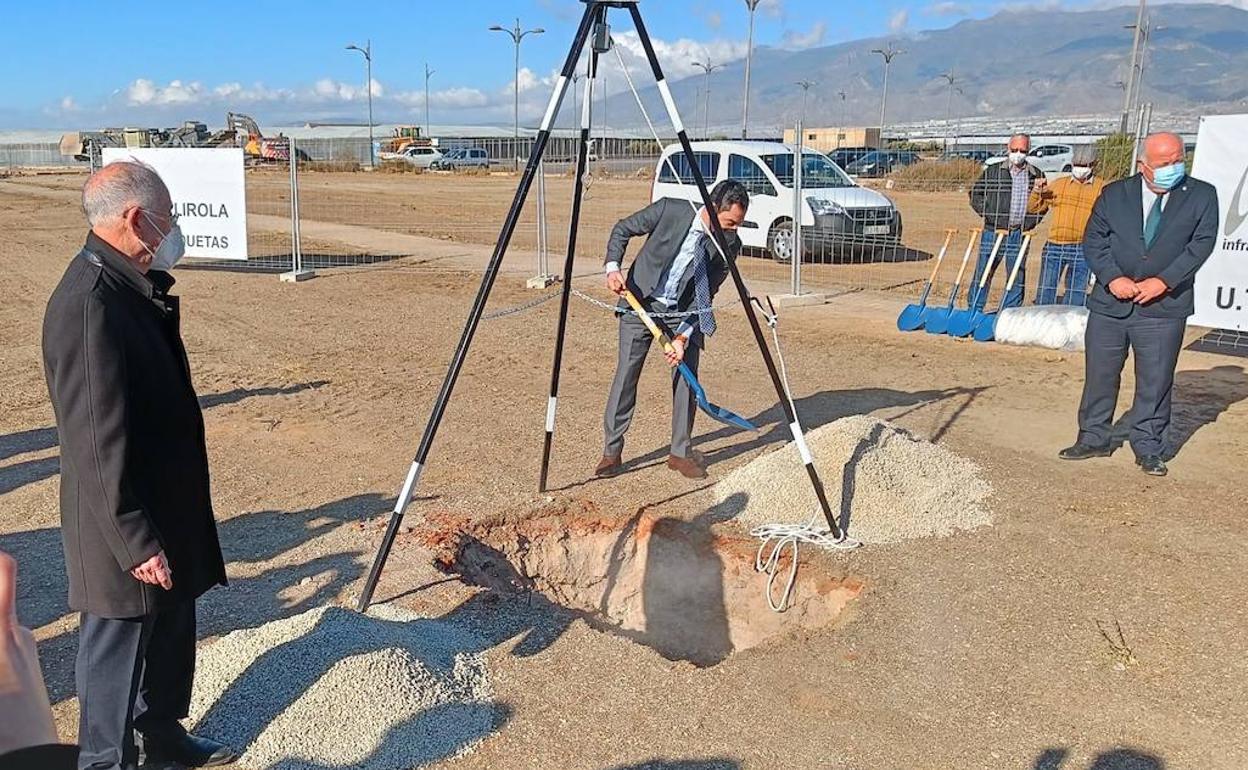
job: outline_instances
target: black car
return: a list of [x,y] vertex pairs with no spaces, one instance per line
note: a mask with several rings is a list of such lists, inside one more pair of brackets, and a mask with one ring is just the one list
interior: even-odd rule
[[993,157],[993,153],[986,150],[963,150],[961,151],[954,151],[945,156],[943,160],[951,160],[962,159],[971,160],[981,164],[985,162],[990,158]]
[[843,148],[839,148],[827,154],[830,159],[842,169],[846,169],[848,165],[853,163],[869,153],[873,152],[872,148],[866,147],[847,147]]
[[917,153],[909,151],[884,150],[886,151],[872,151],[845,167],[846,172],[856,176],[867,177],[877,177],[886,175],[898,168],[919,162],[919,157]]

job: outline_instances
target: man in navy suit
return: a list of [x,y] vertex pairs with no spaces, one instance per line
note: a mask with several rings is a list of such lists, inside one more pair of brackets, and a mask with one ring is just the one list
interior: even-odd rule
[[1194,312],[1193,278],[1215,247],[1219,208],[1215,189],[1208,183],[1186,176],[1183,141],[1173,133],[1156,133],[1146,138],[1138,174],[1109,185],[1095,204],[1083,243],[1085,257],[1097,280],[1086,306],[1090,311],[1085,340],[1085,382],[1079,412],[1079,433],[1076,443],[1058,453],[1062,459],[1079,460],[1111,454],[1111,430],[1122,370],[1129,348],[1135,355],[1135,399],[1128,416],[1129,438],[1138,465],[1149,475],[1166,476],[1164,436],[1171,419],[1171,391],[1187,318]]

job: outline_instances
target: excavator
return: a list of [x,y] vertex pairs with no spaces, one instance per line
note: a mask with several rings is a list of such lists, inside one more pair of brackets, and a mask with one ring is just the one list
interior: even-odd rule
[[[255,120],[249,116],[236,113],[227,113],[226,128],[215,132],[209,131],[205,123],[186,120],[180,127],[164,129],[154,128],[107,128],[96,131],[66,133],[60,139],[60,151],[63,156],[71,156],[77,160],[89,161],[93,169],[101,165],[102,150],[107,147],[136,148],[206,148],[242,146],[247,164],[252,165],[288,162],[290,157],[290,140],[284,136],[270,137],[264,136]],[[301,160],[306,158],[300,153]]]

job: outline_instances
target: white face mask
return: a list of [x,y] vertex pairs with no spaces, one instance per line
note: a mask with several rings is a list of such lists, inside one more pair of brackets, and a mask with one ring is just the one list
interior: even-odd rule
[[1020,151],[1009,151],[1008,156],[1010,163],[1016,166],[1021,166],[1026,163],[1027,153]]
[[[164,271],[169,271],[182,259],[185,253],[185,240],[179,226],[176,222],[162,240],[154,252],[144,244],[152,258],[149,269]],[[149,224],[153,224],[151,218],[144,212],[145,217]]]
[[1091,166],[1072,166],[1071,173],[1074,178],[1081,181],[1085,180],[1091,176],[1092,170]]

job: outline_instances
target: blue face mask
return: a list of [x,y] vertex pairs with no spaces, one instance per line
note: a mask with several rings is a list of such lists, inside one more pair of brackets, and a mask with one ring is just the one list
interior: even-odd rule
[[1182,160],[1173,164],[1153,169],[1153,186],[1163,189],[1169,190],[1185,176],[1185,164]]

